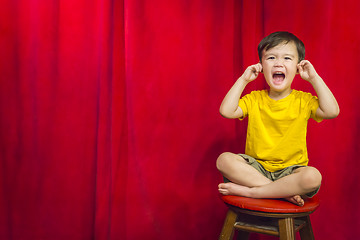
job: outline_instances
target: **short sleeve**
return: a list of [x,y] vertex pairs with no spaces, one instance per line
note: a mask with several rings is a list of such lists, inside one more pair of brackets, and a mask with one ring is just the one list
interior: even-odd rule
[[246,95],[241,98],[240,97],[239,103],[240,104],[238,104],[240,108],[241,108],[243,112],[243,116],[240,118],[238,119],[242,120],[246,117],[248,116],[249,111],[251,111],[251,106],[252,98],[253,98],[251,93]]
[[316,122],[320,122],[324,119],[320,117],[318,117],[316,116],[316,112],[319,107],[319,101],[317,97],[316,96],[312,96],[309,102],[310,114],[310,118],[314,119]]

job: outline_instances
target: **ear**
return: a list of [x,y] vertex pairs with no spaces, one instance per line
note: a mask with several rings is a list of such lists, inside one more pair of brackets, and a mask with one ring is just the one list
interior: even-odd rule
[[297,64],[297,69],[296,74],[299,74],[299,65],[300,63]]

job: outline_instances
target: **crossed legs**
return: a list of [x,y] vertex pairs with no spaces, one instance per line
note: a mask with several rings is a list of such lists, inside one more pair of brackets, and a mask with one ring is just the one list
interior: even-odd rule
[[256,198],[284,198],[297,205],[302,206],[304,202],[301,196],[305,194],[313,191],[321,185],[321,175],[319,171],[312,167],[302,167],[297,169],[291,174],[275,181],[271,181],[246,162],[246,160],[240,156],[236,154],[226,152],[226,153],[221,154],[217,160],[217,167],[222,174],[232,182],[219,184],[219,193],[226,195],[235,195]]

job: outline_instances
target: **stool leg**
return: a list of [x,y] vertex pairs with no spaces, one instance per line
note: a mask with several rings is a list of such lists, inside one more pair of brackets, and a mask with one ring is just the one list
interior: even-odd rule
[[295,240],[295,234],[294,223],[294,219],[292,218],[285,218],[283,219],[279,219],[278,224],[279,222],[279,239],[282,240]]
[[310,216],[305,216],[307,217],[300,218],[306,222],[306,225],[298,232],[300,232],[301,240],[314,240],[314,237],[312,228],[310,218]]
[[219,240],[228,240],[233,239],[234,231],[234,225],[237,219],[237,214],[233,211],[230,209],[229,209],[226,216],[225,221],[223,226],[222,231],[219,237]]

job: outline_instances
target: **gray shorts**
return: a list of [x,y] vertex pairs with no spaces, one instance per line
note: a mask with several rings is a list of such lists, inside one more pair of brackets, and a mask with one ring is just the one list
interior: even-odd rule
[[[252,157],[245,154],[238,154],[242,157],[253,167],[270,180],[275,181],[281,178],[291,174],[293,173],[293,171],[301,167],[305,167],[306,166],[300,165],[293,165],[278,171],[274,172],[267,171],[256,159]],[[317,194],[320,188],[320,185],[317,189],[309,193],[305,194],[306,196],[311,198],[312,197]],[[230,182],[229,180],[224,177],[224,181],[226,182]]]

